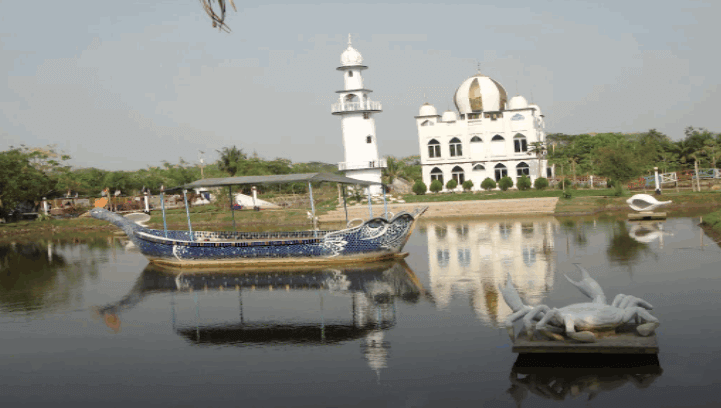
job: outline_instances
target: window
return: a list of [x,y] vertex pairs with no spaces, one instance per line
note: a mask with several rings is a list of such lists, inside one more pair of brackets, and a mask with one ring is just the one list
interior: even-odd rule
[[370,135],[369,134],[366,138],[366,142],[369,144],[372,143],[372,136]]
[[348,77],[353,77],[353,71],[348,71]]
[[505,139],[503,137],[499,135],[495,135],[492,139],[492,141],[504,141]]
[[345,99],[346,102],[358,102],[358,97],[354,94],[348,94]]
[[499,231],[501,238],[505,240],[509,238],[512,232],[512,226],[504,223],[505,224],[499,224]]
[[450,155],[451,157],[462,156],[462,146],[461,141],[457,138],[452,138],[450,142]]
[[438,168],[437,167],[432,170],[430,174],[431,182],[437,180],[441,182],[441,184],[444,184],[444,180],[442,171]]
[[470,142],[473,143],[481,143],[482,141],[482,139],[478,136],[473,136]]
[[520,114],[516,114],[510,119],[513,121],[520,121],[525,119],[526,118],[522,115]]
[[460,248],[457,250],[458,262],[461,267],[469,267],[471,263],[471,252],[469,248]]
[[363,118],[367,120],[368,119],[370,118],[370,114],[368,113],[363,113]]
[[465,180],[464,174],[464,170],[459,166],[455,166],[452,170],[452,178],[457,182],[459,186],[462,185]]
[[508,175],[506,166],[502,164],[498,163],[494,168],[495,172],[495,179],[497,182],[502,178],[507,176]]
[[528,151],[527,150],[527,141],[525,136],[519,133],[514,136],[514,149],[516,153],[520,153]]
[[485,167],[481,164],[477,164],[473,167],[473,171],[485,171]]
[[440,144],[437,140],[433,139],[428,143],[428,146],[429,158],[437,158],[441,157],[441,153]]
[[490,118],[493,121],[497,120],[498,118],[502,118],[503,116],[503,114],[499,112],[496,112],[492,113],[484,113],[484,117],[486,118]]
[[469,120],[473,120],[480,119],[480,114],[478,113],[471,113],[473,114],[468,114],[467,116]]
[[425,121],[421,123],[421,126],[434,126],[434,122],[433,122],[429,120],[425,120]]
[[530,170],[529,166],[525,162],[521,162],[516,166],[517,172],[517,176],[519,177],[526,176],[530,176]]
[[546,170],[546,174],[547,178],[551,178],[552,176],[553,171],[552,167],[547,167]]

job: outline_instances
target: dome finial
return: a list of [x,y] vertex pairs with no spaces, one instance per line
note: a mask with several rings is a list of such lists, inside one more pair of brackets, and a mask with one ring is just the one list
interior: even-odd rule
[[349,32],[348,37],[348,45],[351,46],[351,35]]
[[477,62],[477,74],[480,75],[481,73],[481,64],[478,60]]

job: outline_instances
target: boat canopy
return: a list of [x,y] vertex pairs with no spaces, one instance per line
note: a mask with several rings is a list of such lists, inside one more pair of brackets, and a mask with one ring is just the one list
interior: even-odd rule
[[375,185],[382,185],[382,183],[361,180],[328,173],[303,173],[299,174],[272,175],[262,176],[249,176],[201,179],[174,189],[188,189],[239,185],[274,184],[280,184],[302,182],[334,182],[344,184],[360,185],[364,186]]

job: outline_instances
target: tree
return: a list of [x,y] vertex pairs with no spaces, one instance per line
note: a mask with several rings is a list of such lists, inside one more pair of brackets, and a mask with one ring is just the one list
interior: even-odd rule
[[596,155],[600,158],[599,171],[599,175],[606,177],[616,182],[625,183],[634,177],[638,177],[641,173],[641,166],[632,152],[626,149],[617,149],[605,147],[597,150]]
[[464,191],[470,191],[474,185],[472,180],[468,179],[470,180],[465,180],[462,184]]
[[458,185],[458,182],[454,179],[450,179],[446,184],[446,188],[451,191],[455,190]]
[[481,184],[481,188],[487,191],[490,191],[491,189],[495,189],[497,185],[495,181],[491,178],[487,178],[483,180]]
[[549,183],[547,178],[539,177],[534,182],[534,188],[538,190],[543,190],[549,186]]
[[238,149],[235,145],[231,148],[225,147],[221,150],[217,151],[220,155],[217,163],[220,170],[227,173],[232,177],[241,172],[247,165],[247,156],[242,149]]
[[503,191],[506,191],[513,186],[514,182],[513,181],[510,177],[506,176],[500,179],[498,184],[499,188]]
[[34,158],[32,154],[17,148],[14,148],[8,151],[0,152],[0,218],[4,218],[7,214],[15,209],[18,204],[27,201],[35,202],[40,200],[44,196],[52,192],[54,183],[44,172],[33,166],[32,160]]
[[[200,0],[202,6],[204,10],[212,20],[212,27],[217,27],[221,30],[227,32],[231,31],[229,27],[225,22],[227,4],[230,4],[237,13],[237,9],[233,0]],[[214,3],[217,3],[217,12],[216,7]]]
[[517,182],[517,188],[522,191],[523,191],[527,190],[531,188],[531,183],[530,178],[524,175],[525,176],[520,177]]
[[382,175],[384,180],[386,184],[392,184],[395,179],[403,175],[403,162],[399,160],[393,156],[386,156],[386,167],[382,171]]
[[428,189],[426,185],[422,180],[419,180],[413,185],[412,190],[416,195],[425,195]]
[[431,192],[436,193],[440,192],[443,188],[443,186],[440,180],[433,180],[431,183],[429,188]]

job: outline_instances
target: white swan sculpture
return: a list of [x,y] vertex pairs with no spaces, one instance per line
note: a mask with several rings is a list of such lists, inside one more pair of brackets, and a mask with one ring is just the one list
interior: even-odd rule
[[645,194],[636,194],[628,199],[626,201],[631,208],[636,211],[652,211],[661,206],[668,204],[673,202],[671,201],[659,201],[651,195]]

